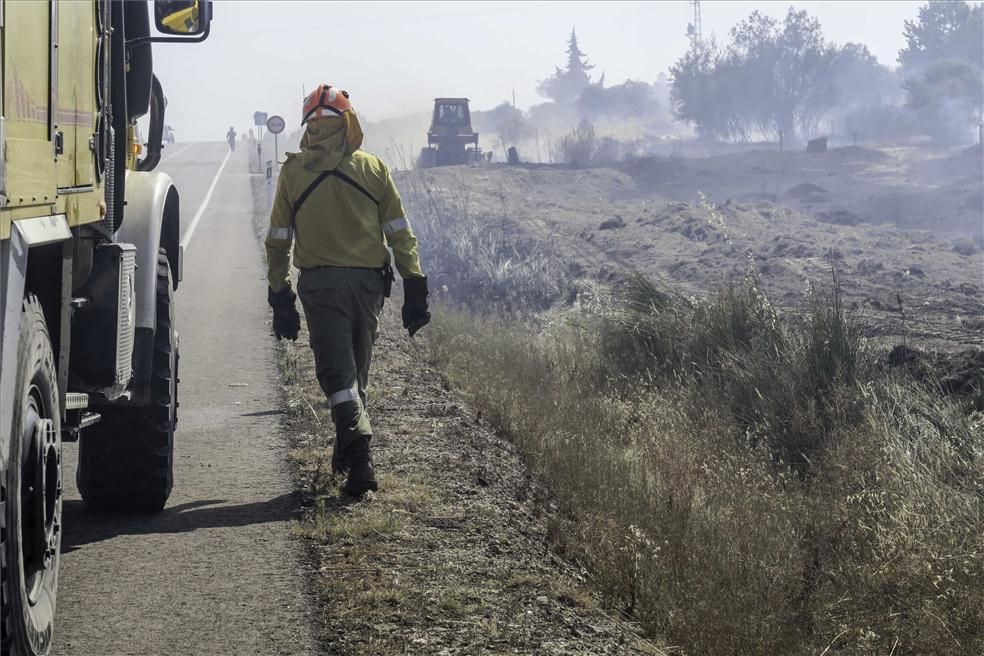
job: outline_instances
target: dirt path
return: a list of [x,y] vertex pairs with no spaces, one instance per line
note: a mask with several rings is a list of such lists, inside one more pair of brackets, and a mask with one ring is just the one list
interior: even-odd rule
[[[175,487],[167,508],[157,516],[94,516],[86,512],[73,485],[67,490],[62,563],[54,653],[59,656],[250,655],[302,655],[318,653],[312,633],[314,604],[305,590],[303,551],[289,536],[289,526],[298,504],[286,465],[286,448],[279,415],[279,377],[269,330],[261,255],[251,224],[252,205],[245,150],[229,159],[185,254],[184,279],[176,294],[182,358],[179,419],[175,451]],[[165,165],[182,191],[182,214],[185,228],[201,203],[226,153],[225,144],[198,144],[177,152]],[[66,447],[66,482],[73,479],[75,446]]]

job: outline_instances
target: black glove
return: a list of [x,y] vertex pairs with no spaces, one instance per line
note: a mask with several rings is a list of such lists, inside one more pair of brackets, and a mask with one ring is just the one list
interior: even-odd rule
[[273,292],[272,288],[268,288],[268,302],[273,310],[273,325],[274,333],[278,341],[284,338],[294,341],[298,336],[300,325],[300,318],[295,304],[297,298],[290,285],[286,284],[279,292]]
[[427,298],[428,294],[427,277],[408,277],[403,279],[404,295],[404,303],[402,309],[403,326],[412,337],[417,331],[430,322],[431,315],[428,310]]

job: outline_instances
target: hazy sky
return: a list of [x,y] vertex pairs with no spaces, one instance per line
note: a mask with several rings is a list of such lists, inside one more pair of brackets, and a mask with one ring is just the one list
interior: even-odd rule
[[[513,96],[522,109],[544,100],[536,95],[535,84],[565,62],[566,41],[572,27],[576,28],[581,48],[611,86],[629,78],[652,82],[687,49],[686,27],[693,17],[688,0],[651,2],[360,2],[218,0],[210,38],[203,44],[155,45],[155,66],[169,100],[168,119],[180,140],[221,140],[231,124],[239,131],[249,128],[255,109],[283,115],[289,131],[298,127],[302,92],[324,81],[348,90],[359,113],[369,121],[428,109],[436,96],[468,96],[476,109],[487,109]],[[903,44],[903,20],[914,18],[922,2],[891,1],[791,2],[706,1],[701,2],[704,34],[725,38],[729,29],[755,9],[780,18],[791,5],[819,18],[829,41],[866,43],[881,62],[893,66]]]

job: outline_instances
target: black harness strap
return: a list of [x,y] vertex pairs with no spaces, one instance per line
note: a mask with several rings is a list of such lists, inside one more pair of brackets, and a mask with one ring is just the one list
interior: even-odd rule
[[366,189],[357,182],[343,173],[336,171],[331,171],[331,174],[352,186],[359,191],[375,204],[378,208],[380,204]]
[[331,171],[324,171],[312,181],[293,205],[292,208],[292,216],[296,219],[296,215],[302,205],[317,186],[333,173]]
[[319,174],[304,191],[292,207],[292,215],[295,217],[300,208],[317,186],[322,182],[329,177],[336,177],[340,179],[353,187],[364,195],[375,204],[379,207],[379,202],[360,184],[348,176],[335,170],[326,170]]

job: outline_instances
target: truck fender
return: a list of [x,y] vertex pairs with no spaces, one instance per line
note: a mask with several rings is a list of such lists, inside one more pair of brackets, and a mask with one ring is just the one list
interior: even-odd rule
[[133,244],[137,247],[135,285],[136,307],[136,327],[154,332],[156,326],[156,288],[158,251],[162,247],[166,248],[175,288],[181,274],[180,222],[178,193],[167,174],[160,172],[146,172],[128,171],[126,175],[124,220],[116,234],[116,241]]

